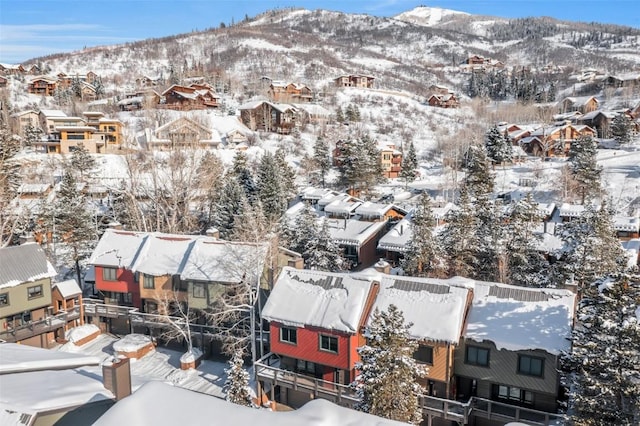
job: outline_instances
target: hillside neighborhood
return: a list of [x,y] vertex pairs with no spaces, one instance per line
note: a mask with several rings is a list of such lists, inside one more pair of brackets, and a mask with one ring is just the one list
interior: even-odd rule
[[36,58],[21,64],[0,64],[0,421],[3,425],[98,424],[200,424],[218,417],[223,424],[466,425],[637,425],[640,421],[640,84],[640,29],[606,24],[567,23],[549,18],[502,19],[420,6],[392,18],[305,9],[279,9],[206,31]]

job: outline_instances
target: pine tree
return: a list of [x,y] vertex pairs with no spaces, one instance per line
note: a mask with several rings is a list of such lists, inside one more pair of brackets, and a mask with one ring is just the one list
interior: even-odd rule
[[450,211],[445,219],[446,225],[439,235],[440,243],[442,250],[446,255],[447,268],[449,276],[457,276],[472,277],[478,265],[478,255],[480,243],[475,231],[478,222],[474,214],[474,209],[467,191],[463,186],[458,202],[458,209]]
[[573,351],[564,355],[562,365],[570,380],[570,403],[571,423],[577,425],[637,425],[640,420],[640,371],[638,367],[638,354],[640,354],[640,321],[638,311],[640,304],[640,277],[636,276],[631,277],[617,276],[596,281],[585,290],[578,309],[576,325],[573,332]]
[[111,215],[113,219],[122,225],[124,229],[133,230],[139,230],[137,218],[138,216],[137,201],[131,196],[124,180],[120,182],[120,183],[117,189],[112,192],[111,207]]
[[88,150],[81,146],[80,146],[72,152],[71,159],[71,166],[80,173],[81,180],[83,180],[85,174],[96,168],[97,164],[95,160],[88,151]]
[[339,153],[340,161],[339,169],[342,183],[352,189],[357,191],[370,188],[384,180],[380,158],[380,154],[375,141],[371,139],[367,134],[356,140],[346,140],[338,145],[341,152]]
[[611,133],[615,140],[620,144],[628,144],[631,140],[632,122],[626,114],[622,113],[616,116],[612,121],[611,126]]
[[423,391],[416,378],[425,377],[427,370],[414,361],[413,354],[418,349],[418,344],[410,339],[409,330],[412,324],[406,324],[402,312],[394,305],[389,305],[387,311],[375,310],[371,323],[366,332],[367,344],[357,349],[362,362],[355,364],[359,374],[353,384],[359,399],[354,408],[378,416],[407,423],[418,424],[422,421],[422,411],[419,401],[419,396]]
[[323,138],[319,136],[316,141],[314,145],[313,154],[313,160],[317,168],[320,170],[322,187],[325,188],[325,178],[327,173],[331,167],[331,160],[329,155],[329,151],[328,147]]
[[345,121],[345,119],[343,111],[341,107],[339,105],[336,110],[336,121],[339,123],[341,123]]
[[33,126],[32,124],[28,124],[25,129],[25,133],[24,142],[25,146],[30,147],[39,142],[43,134],[42,130],[37,126]]
[[86,197],[79,191],[76,180],[71,172],[66,170],[63,176],[58,194],[52,207],[53,211],[48,211],[41,219],[48,224],[54,238],[64,244],[68,248],[63,258],[67,266],[75,267],[78,283],[82,282],[79,261],[89,256],[97,241],[97,233],[95,228],[94,219],[88,209]]
[[612,221],[612,213],[608,208],[605,200],[600,208],[589,205],[582,216],[569,222],[559,225],[557,231],[564,244],[561,254],[562,258],[558,265],[559,271],[564,280],[574,278],[582,288],[587,283],[608,275],[621,272],[624,266],[624,255],[620,243],[617,239]]
[[320,228],[313,234],[308,234],[302,255],[305,262],[305,268],[323,271],[334,272],[346,269],[347,263],[342,254],[342,249],[332,240],[329,232],[327,220],[325,218]]
[[301,254],[306,250],[306,246],[309,236],[318,235],[318,226],[317,221],[318,217],[312,206],[306,206],[302,210],[296,217],[293,223],[286,221],[286,217],[284,217],[285,221],[282,226],[283,230],[281,237],[287,248]]
[[245,193],[235,177],[227,175],[225,178],[225,183],[215,207],[215,213],[213,219],[213,224],[218,230],[222,238],[226,239],[231,237],[237,217],[241,217],[244,213],[244,207],[246,206],[247,198]]
[[244,197],[242,201],[243,204],[241,209],[243,213],[241,216],[237,216],[234,220],[233,227],[230,234],[229,239],[233,241],[258,242],[262,242],[266,240],[266,236],[270,229],[262,208],[262,204],[258,201],[251,205]]
[[430,197],[426,194],[422,194],[419,204],[413,212],[411,225],[412,233],[408,248],[403,261],[403,268],[408,275],[420,277],[440,276],[444,268],[444,260],[438,240],[434,234],[434,229],[436,222],[431,206]]
[[7,245],[13,237],[14,232],[18,223],[18,218],[8,214],[2,213],[10,211],[10,206],[14,200],[18,198],[18,193],[21,182],[21,176],[20,165],[16,160],[16,156],[20,150],[20,143],[18,139],[11,134],[6,126],[0,126],[0,247]]
[[242,351],[236,350],[229,362],[230,367],[224,370],[227,376],[224,386],[223,391],[225,393],[225,399],[230,402],[236,404],[250,407],[254,407],[249,389],[249,374],[243,367]]
[[600,179],[602,171],[602,167],[597,164],[596,156],[597,154],[597,142],[590,136],[581,136],[572,142],[569,152],[569,160],[571,163],[571,168],[572,174],[578,186],[582,204],[587,200],[599,194],[600,192]]
[[233,159],[232,174],[237,180],[241,187],[244,191],[246,196],[251,203],[257,195],[257,190],[255,180],[253,174],[249,168],[247,155],[243,151],[237,150]]
[[348,104],[347,109],[346,107],[345,115],[346,121],[352,122],[355,121],[355,115],[354,108],[353,104]]
[[201,160],[198,166],[196,179],[203,194],[201,204],[199,208],[200,212],[200,223],[202,231],[208,229],[212,224],[215,205],[219,197],[223,184],[224,166],[219,158],[214,154],[207,151]]
[[495,125],[485,134],[485,146],[488,156],[493,162],[498,164],[511,161],[513,156],[513,148],[511,142],[500,131]]
[[413,141],[409,141],[409,143],[406,151],[403,155],[400,174],[400,177],[404,179],[406,189],[408,182],[411,182],[415,180],[418,167],[418,162],[416,153]]
[[540,222],[540,214],[536,205],[529,194],[525,199],[516,201],[512,206],[508,214],[505,233],[506,282],[511,284],[532,287],[545,287],[547,283],[545,273],[548,269],[547,262],[537,248],[541,238],[534,231],[536,224]]
[[257,186],[259,198],[263,206],[263,210],[266,218],[270,220],[278,220],[284,213],[287,207],[287,194],[288,190],[283,185],[284,183],[280,167],[275,158],[271,153],[265,152],[261,159],[258,171],[258,181]]
[[287,161],[286,154],[283,148],[279,148],[275,154],[275,159],[281,179],[281,184],[286,200],[294,199],[298,192],[296,182],[295,184],[296,172]]

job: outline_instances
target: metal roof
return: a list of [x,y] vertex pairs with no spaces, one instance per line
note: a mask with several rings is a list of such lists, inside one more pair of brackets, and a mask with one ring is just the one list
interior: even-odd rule
[[47,259],[43,249],[38,245],[34,243],[19,245],[0,249],[0,288],[13,286],[28,282],[32,282],[44,278],[56,276],[56,271]]

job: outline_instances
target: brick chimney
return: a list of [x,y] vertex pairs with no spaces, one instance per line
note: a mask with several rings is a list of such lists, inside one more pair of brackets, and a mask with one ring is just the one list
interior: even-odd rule
[[114,394],[116,401],[123,399],[131,394],[131,383],[130,362],[128,358],[124,358],[116,361],[109,365],[103,365],[102,369],[103,375],[103,386]]

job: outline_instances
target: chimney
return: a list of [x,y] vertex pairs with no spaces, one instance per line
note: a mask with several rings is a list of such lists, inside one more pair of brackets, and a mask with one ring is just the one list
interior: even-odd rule
[[401,224],[400,227],[400,235],[403,235],[403,224]]
[[114,394],[116,401],[120,400],[131,394],[131,383],[130,362],[128,358],[115,360],[111,365],[103,365],[102,367],[104,387]]
[[297,258],[290,259],[288,260],[287,265],[290,267],[297,269],[304,269],[304,261],[302,257],[295,257]]
[[374,269],[379,272],[382,273],[386,274],[390,274],[391,266],[389,263],[384,260],[384,259],[380,258],[379,261],[374,264]]
[[213,238],[219,239],[220,236],[219,232],[220,231],[216,228],[210,227],[212,228],[208,228],[205,232],[206,235]]

